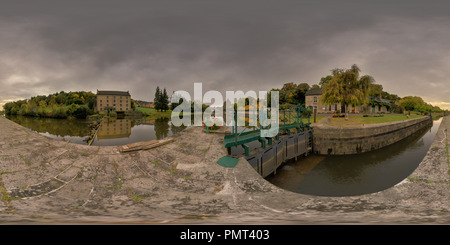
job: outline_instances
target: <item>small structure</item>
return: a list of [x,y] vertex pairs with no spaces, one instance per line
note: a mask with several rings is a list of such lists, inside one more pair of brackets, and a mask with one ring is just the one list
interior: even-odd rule
[[154,108],[154,106],[153,102],[149,102],[140,100],[135,100],[136,106],[140,107],[149,108]]
[[97,112],[100,111],[111,111],[111,110],[124,112],[125,111],[130,111],[131,109],[131,96],[129,92],[130,91],[103,91],[97,90],[97,98],[96,103],[94,107]]

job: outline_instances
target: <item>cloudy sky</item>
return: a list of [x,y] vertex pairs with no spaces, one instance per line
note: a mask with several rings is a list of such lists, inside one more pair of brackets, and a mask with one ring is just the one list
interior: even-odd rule
[[47,1],[2,0],[0,10],[0,106],[6,102],[63,91],[129,90],[134,99],[153,100],[156,85],[169,91],[184,90],[192,92],[194,82],[203,82],[203,91],[216,90],[223,92],[227,90],[267,90],[280,87],[287,82],[316,84],[334,68],[347,68],[356,63],[364,73],[373,76],[378,84],[382,84],[385,91],[403,96],[411,95],[422,97],[425,101],[450,110],[450,1],[344,1],[279,1],[250,0],[234,1],[193,1],[185,0],[173,1],[113,0],[67,1],[63,0]]

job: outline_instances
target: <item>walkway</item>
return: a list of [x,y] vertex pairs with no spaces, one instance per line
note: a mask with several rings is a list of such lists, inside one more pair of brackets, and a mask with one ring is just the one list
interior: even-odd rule
[[444,119],[434,142],[424,160],[410,178],[387,190],[374,194],[351,197],[319,197],[297,194],[277,188],[260,177],[243,159],[233,168],[225,168],[215,162],[226,154],[222,134],[204,134],[201,127],[191,127],[181,133],[174,142],[154,149],[129,153],[120,153],[117,147],[84,146],[51,139],[33,132],[0,116],[0,223],[141,223],[166,223],[233,224],[252,223],[256,224],[359,223],[450,223],[450,196],[448,166],[446,160],[443,129],[450,128],[450,117]]

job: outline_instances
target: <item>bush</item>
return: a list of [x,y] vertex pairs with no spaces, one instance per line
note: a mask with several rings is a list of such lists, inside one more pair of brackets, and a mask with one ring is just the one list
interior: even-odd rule
[[50,113],[51,117],[58,118],[67,118],[68,114],[67,112],[67,108],[66,107],[59,106],[55,107],[54,108],[51,114]]
[[117,115],[116,111],[110,111],[109,114],[110,117],[117,117]]
[[78,108],[76,108],[73,114],[73,116],[74,116],[79,119],[85,119],[87,117],[88,113],[88,109],[84,106],[78,106]]

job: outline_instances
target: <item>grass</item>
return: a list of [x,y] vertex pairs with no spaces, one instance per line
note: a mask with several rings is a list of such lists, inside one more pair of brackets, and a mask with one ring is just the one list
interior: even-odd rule
[[355,115],[353,116],[349,116],[348,120],[345,120],[345,118],[331,118],[331,125],[336,126],[352,126],[370,124],[387,123],[401,121],[423,117],[424,116],[418,115],[412,115],[408,118],[404,115],[385,115],[381,117],[364,117],[361,115]]
[[104,188],[111,189],[121,189],[123,184],[122,179],[121,181],[120,176],[116,176],[116,177],[118,180],[118,185],[116,186],[107,186]]
[[30,164],[30,162],[26,160],[23,156],[19,154],[19,156],[25,163],[26,164],[29,166]]
[[134,200],[136,201],[140,201],[146,198],[147,197],[138,196],[133,194],[131,195]]
[[147,119],[154,119],[162,117],[171,117],[172,110],[168,110],[164,112],[160,112],[155,109],[151,108],[140,107],[136,107],[136,111],[141,111]]

